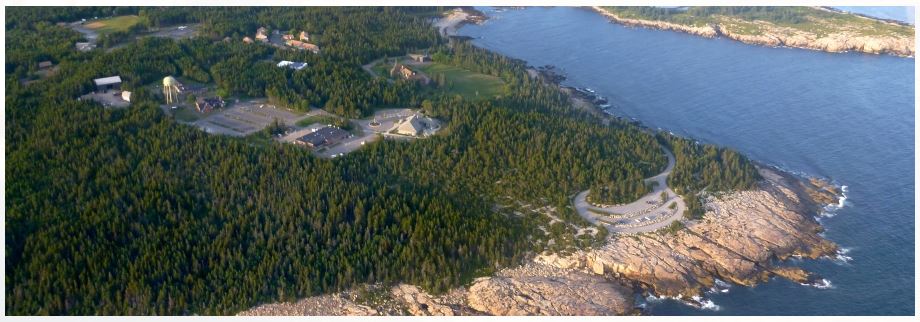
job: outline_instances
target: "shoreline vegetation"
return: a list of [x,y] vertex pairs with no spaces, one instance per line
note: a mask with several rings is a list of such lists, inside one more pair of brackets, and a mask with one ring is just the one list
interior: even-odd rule
[[[75,52],[69,43],[81,39],[75,32],[53,22],[80,18],[76,12],[60,18],[54,8],[12,8],[7,17],[8,36],[7,127],[7,312],[13,314],[240,314],[609,315],[636,314],[634,294],[692,297],[721,280],[749,286],[776,274],[807,285],[820,278],[781,261],[789,256],[828,257],[837,247],[819,236],[820,227],[811,213],[836,197],[832,186],[805,191],[801,179],[775,174],[734,151],[650,130],[599,110],[600,98],[559,86],[522,61],[479,48],[450,33],[471,16],[464,8],[449,14],[441,37],[430,19],[442,16],[443,8],[158,8],[131,9],[156,25],[201,24],[201,36],[193,39],[144,38],[108,51]],[[176,74],[212,85],[228,97],[267,97],[282,106],[319,107],[339,117],[367,115],[384,106],[416,106],[444,121],[444,129],[429,138],[407,142],[380,140],[339,159],[321,159],[296,146],[209,134],[181,124],[163,112],[155,84],[166,75]],[[592,186],[654,175],[668,163],[660,145],[673,149],[676,163],[668,181],[694,211],[678,224],[651,233],[615,235],[586,221],[573,209],[571,195]],[[433,62],[501,78],[508,90],[495,98],[475,100],[425,89],[410,81],[376,79],[360,65],[426,48]],[[324,50],[318,54],[286,50],[244,41],[266,18],[279,30],[306,29]],[[124,79],[121,90],[134,91],[129,109],[110,109],[75,97],[92,90],[91,79],[115,74]],[[62,66],[59,75],[26,85],[11,80],[30,72],[34,61],[49,58]],[[275,60],[308,61],[310,67],[296,71],[278,68]],[[750,239],[718,238],[741,234]]]
[[709,38],[723,37],[749,44],[777,47],[790,47],[836,53],[847,52],[858,52],[870,54],[885,54],[903,57],[915,57],[914,26],[889,20],[872,18],[822,7],[716,7],[669,8],[646,7],[608,7],[592,6],[592,10],[606,17],[611,21],[624,25],[682,32]]

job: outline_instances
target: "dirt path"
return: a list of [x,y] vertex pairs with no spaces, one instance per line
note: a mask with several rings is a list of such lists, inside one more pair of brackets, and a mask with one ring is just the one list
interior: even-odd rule
[[[637,233],[650,232],[666,227],[675,221],[681,219],[686,206],[683,200],[667,184],[667,179],[676,163],[674,156],[669,150],[663,148],[669,161],[665,171],[644,180],[648,183],[657,183],[652,191],[639,199],[628,204],[600,207],[592,205],[585,200],[590,191],[584,191],[576,195],[573,203],[580,216],[593,223],[605,225],[610,232],[623,233]],[[667,193],[667,199],[662,202],[661,197],[662,192]],[[676,207],[672,209],[668,207],[671,203],[676,203]]]

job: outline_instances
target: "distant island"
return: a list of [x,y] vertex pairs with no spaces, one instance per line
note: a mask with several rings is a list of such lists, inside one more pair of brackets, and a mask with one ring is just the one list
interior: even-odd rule
[[679,31],[710,38],[724,37],[750,44],[791,47],[831,52],[856,52],[913,57],[915,53],[914,29],[912,25],[891,20],[872,18],[867,16],[843,12],[835,9],[822,7],[679,7],[675,8],[653,7],[606,7],[594,6],[593,9],[617,23],[658,29]]

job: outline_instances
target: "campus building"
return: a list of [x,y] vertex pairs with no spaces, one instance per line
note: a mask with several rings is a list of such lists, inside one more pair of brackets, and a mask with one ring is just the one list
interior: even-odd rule
[[111,89],[119,89],[122,82],[120,76],[112,76],[110,77],[98,78],[93,80],[95,86],[97,91],[104,92]]
[[295,144],[306,145],[312,148],[319,148],[334,145],[350,137],[350,133],[337,127],[327,126],[314,131],[295,140]]

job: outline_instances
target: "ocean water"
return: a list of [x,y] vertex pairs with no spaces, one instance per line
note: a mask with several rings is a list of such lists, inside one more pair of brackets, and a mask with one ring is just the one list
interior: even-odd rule
[[909,23],[915,24],[915,7],[881,6],[834,6],[833,8],[845,11],[862,14],[873,17],[887,19],[891,19]]
[[566,85],[589,87],[612,100],[612,114],[636,118],[650,127],[666,129],[682,135],[740,150],[754,159],[800,173],[829,179],[847,187],[847,199],[841,209],[833,209],[820,219],[826,228],[825,236],[846,249],[839,259],[805,260],[797,264],[824,277],[826,284],[808,287],[777,278],[753,288],[729,286],[708,294],[703,300],[710,304],[702,310],[671,300],[649,299],[647,313],[657,315],[914,315],[914,148],[914,59],[862,54],[835,54],[796,49],[753,46],[725,39],[707,39],[680,33],[627,27],[613,24],[591,10],[559,7],[513,10],[482,8],[490,18],[485,24],[464,26],[459,34],[473,37],[476,45],[525,60],[533,66],[554,65],[567,75]]

